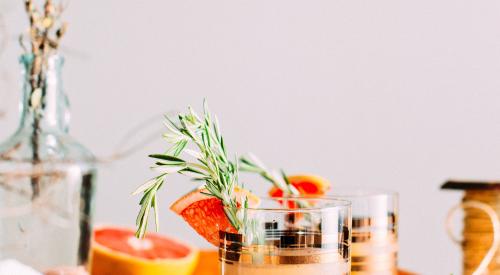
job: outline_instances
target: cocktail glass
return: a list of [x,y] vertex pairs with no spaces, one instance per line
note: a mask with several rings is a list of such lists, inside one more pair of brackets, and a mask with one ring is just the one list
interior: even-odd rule
[[326,198],[319,198],[291,197],[289,198],[275,198],[263,199],[260,208],[241,208],[238,214],[244,225],[238,232],[220,232],[220,241],[219,254],[222,275],[305,275],[309,274],[320,275],[350,275],[351,208],[349,202],[341,200]]
[[378,190],[356,189],[334,189],[332,197],[347,200],[352,203],[352,231],[351,260],[351,270],[353,275],[388,275],[397,274],[398,232],[398,193]]

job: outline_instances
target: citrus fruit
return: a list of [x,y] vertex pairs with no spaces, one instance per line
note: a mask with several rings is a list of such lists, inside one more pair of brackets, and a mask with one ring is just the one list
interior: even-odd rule
[[219,255],[217,250],[203,250],[201,251],[200,252],[200,259],[196,268],[193,274],[194,275],[220,275]]
[[[323,195],[329,190],[330,186],[329,181],[321,177],[313,175],[294,175],[287,178],[291,185],[292,185],[298,190],[300,194],[305,195],[319,195],[317,196]],[[269,192],[270,197],[283,197],[283,190],[276,187],[272,187]]]
[[[173,211],[179,215],[199,234],[212,244],[218,247],[219,245],[219,231],[224,231],[233,233],[237,233],[236,229],[231,224],[227,218],[224,211],[222,202],[217,198],[206,195],[208,191],[202,188],[199,188],[187,194],[172,204],[171,209]],[[249,206],[255,206],[259,204],[260,199],[248,191],[240,188],[235,187],[234,191],[237,201],[241,204],[244,197],[248,198]]]
[[198,261],[198,252],[195,248],[174,239],[149,232],[143,239],[137,239],[134,234],[134,231],[130,229],[114,227],[102,227],[94,230],[94,239],[91,251],[90,274],[95,275],[109,275],[113,274],[128,275],[160,275],[169,274],[188,275],[192,273]]

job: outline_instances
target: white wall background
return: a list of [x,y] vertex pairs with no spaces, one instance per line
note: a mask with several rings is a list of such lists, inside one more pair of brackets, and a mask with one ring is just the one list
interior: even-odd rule
[[[72,133],[99,155],[109,154],[118,140],[132,126],[153,115],[190,105],[200,107],[203,96],[208,98],[212,108],[219,116],[230,148],[235,152],[253,151],[271,165],[284,168],[291,173],[310,172],[328,177],[336,185],[354,185],[398,190],[401,194],[401,266],[425,274],[458,274],[460,267],[460,252],[446,236],[443,227],[446,211],[459,200],[459,193],[438,191],[440,184],[449,177],[483,179],[500,179],[500,5],[499,1],[431,0],[409,1],[254,0],[166,1],[79,1],[73,0],[66,14],[71,26],[64,42],[67,61],[65,72],[66,87],[72,102],[73,118]],[[130,198],[130,192],[150,176],[146,154],[163,151],[164,145],[159,138],[157,142],[124,161],[101,167],[96,218],[100,222],[134,225],[138,198]],[[7,116],[0,120],[0,137],[4,138],[16,128],[16,104],[19,92],[17,56],[20,52],[14,38],[27,24],[18,0],[0,0],[0,8],[9,32],[10,43],[0,62],[0,96],[0,106],[7,106]],[[161,203],[163,207],[161,231],[206,246],[182,221],[167,211],[169,203],[193,186],[185,180],[177,177],[164,189]]]

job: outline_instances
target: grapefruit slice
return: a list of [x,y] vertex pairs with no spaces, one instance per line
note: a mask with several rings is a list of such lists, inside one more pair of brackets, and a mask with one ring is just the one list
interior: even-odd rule
[[[305,195],[319,195],[317,196],[324,195],[330,188],[330,182],[324,178],[314,175],[296,175],[288,177],[288,181],[298,190],[300,194]],[[269,192],[270,197],[283,197],[283,190],[276,187],[272,187]]]
[[92,275],[107,275],[111,274],[130,275],[155,275],[172,274],[187,275],[191,274],[196,266],[198,259],[198,250],[193,247],[172,238],[159,235],[160,234],[149,233],[142,239],[136,239],[134,230],[130,229],[114,227],[102,227],[94,230],[94,239],[91,250],[90,270]]
[[[219,245],[219,231],[224,231],[233,233],[237,233],[236,229],[231,224],[224,211],[222,202],[217,198],[206,195],[208,191],[203,188],[198,188],[184,196],[172,204],[170,209],[179,215],[199,234],[212,244],[218,247]],[[248,202],[251,207],[257,206],[260,202],[259,198],[246,190],[236,187],[234,190],[238,203],[242,203],[245,197],[248,198]]]

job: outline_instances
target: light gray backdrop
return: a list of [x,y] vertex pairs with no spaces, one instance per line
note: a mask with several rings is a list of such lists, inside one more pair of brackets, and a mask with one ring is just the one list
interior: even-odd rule
[[[458,193],[438,191],[440,184],[449,177],[500,180],[500,2],[492,0],[478,1],[452,0],[389,1],[208,0],[202,1],[80,1],[72,0],[65,16],[70,22],[69,32],[63,43],[67,61],[64,74],[67,91],[71,98],[73,114],[72,133],[97,154],[102,156],[111,153],[117,141],[130,127],[152,116],[189,105],[200,107],[205,96],[219,117],[230,149],[234,153],[254,152],[271,165],[284,168],[291,173],[310,172],[328,177],[335,185],[352,185],[393,189],[401,192],[401,266],[425,274],[457,274],[460,269],[460,252],[447,237],[443,225],[446,212],[460,197]],[[139,199],[130,197],[131,191],[150,176],[146,154],[164,150],[159,137],[156,142],[125,160],[101,167],[96,216],[98,222],[133,225]],[[14,130],[17,118],[16,105],[19,92],[17,56],[21,53],[14,38],[27,24],[19,1],[0,0],[0,5],[10,37],[10,43],[0,62],[0,106],[7,106],[7,116],[0,121],[0,137],[5,137]],[[194,186],[177,176],[162,193],[161,231],[203,246],[208,246],[177,217],[167,211],[171,201]]]

